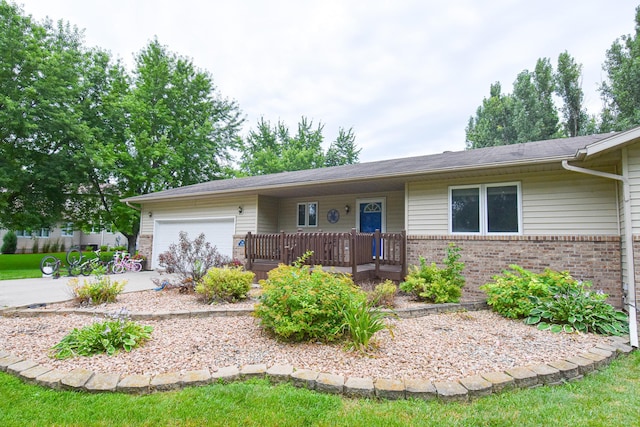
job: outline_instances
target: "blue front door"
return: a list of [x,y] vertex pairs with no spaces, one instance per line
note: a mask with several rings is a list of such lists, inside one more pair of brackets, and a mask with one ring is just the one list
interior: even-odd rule
[[[359,204],[359,214],[360,232],[373,233],[377,230],[382,231],[382,202],[364,202]],[[372,256],[376,257],[380,255],[379,248],[376,248],[376,241],[374,240],[372,248]]]

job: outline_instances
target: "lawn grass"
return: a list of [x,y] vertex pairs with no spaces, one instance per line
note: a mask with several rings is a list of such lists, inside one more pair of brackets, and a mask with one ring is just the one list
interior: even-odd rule
[[616,361],[602,372],[591,374],[582,380],[561,386],[512,391],[479,399],[465,404],[444,404],[437,402],[409,401],[385,401],[350,399],[295,388],[289,385],[270,386],[265,380],[190,388],[180,391],[159,393],[143,396],[119,394],[91,394],[67,391],[56,391],[25,384],[17,378],[0,373],[0,425],[7,426],[75,425],[90,426],[153,426],[157,425],[214,426],[515,426],[569,425],[574,426],[610,426],[637,425],[640,405],[640,352],[637,351]]
[[[59,252],[44,254],[40,253],[32,254],[0,254],[0,280],[32,278],[43,277],[40,268],[40,263],[43,257],[51,254],[61,260],[63,264],[66,264],[66,252]],[[96,256],[90,251],[88,252],[83,252],[83,257],[91,258]]]

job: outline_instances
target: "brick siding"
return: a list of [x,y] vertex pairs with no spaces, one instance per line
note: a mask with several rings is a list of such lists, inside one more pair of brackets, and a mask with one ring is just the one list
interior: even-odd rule
[[465,263],[463,274],[466,279],[466,285],[463,291],[463,297],[471,299],[484,298],[485,294],[478,287],[490,281],[493,275],[499,274],[511,264],[516,264],[531,271],[540,272],[546,267],[561,271],[568,271],[575,279],[593,282],[593,290],[601,290],[609,295],[609,302],[618,308],[622,307],[622,288],[621,245],[619,236],[407,236],[407,253],[409,265],[419,265],[419,256],[423,257],[429,262],[435,262],[442,267],[442,260],[446,255],[446,248],[451,241],[461,248],[461,261]]

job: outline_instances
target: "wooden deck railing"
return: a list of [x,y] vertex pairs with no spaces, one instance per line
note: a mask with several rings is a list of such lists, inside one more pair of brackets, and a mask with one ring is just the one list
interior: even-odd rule
[[361,233],[352,228],[351,232],[332,233],[318,232],[308,233],[304,232],[290,233],[256,234],[248,233],[245,238],[245,256],[247,260],[247,267],[250,271],[254,263],[277,263],[290,264],[308,251],[314,252],[307,260],[307,264],[340,267],[351,267],[355,278],[358,265],[375,264],[376,271],[382,266],[387,265],[400,266],[404,272],[405,266],[406,236],[404,231],[400,233],[382,233],[378,230],[374,233]]

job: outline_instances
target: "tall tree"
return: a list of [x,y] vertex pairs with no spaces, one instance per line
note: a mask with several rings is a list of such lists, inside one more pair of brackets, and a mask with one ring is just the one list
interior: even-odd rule
[[479,106],[474,117],[470,117],[466,130],[467,149],[513,144],[518,136],[513,125],[513,117],[514,101],[512,96],[507,94],[502,94],[501,84],[496,82],[490,86],[490,94],[489,98],[484,98],[481,106]]
[[635,22],[635,35],[625,35],[615,41],[606,53],[606,58],[603,68],[607,75],[606,81],[602,83],[600,89],[605,105],[601,118],[603,123],[603,130],[625,130],[634,126],[640,125],[640,6],[636,9]]
[[[114,146],[104,146],[105,150],[113,150],[112,162],[114,166],[112,184],[107,186],[116,189],[119,198],[152,192],[226,177],[227,164],[231,161],[231,152],[240,144],[239,131],[243,121],[239,107],[235,102],[222,98],[217,92],[210,74],[195,67],[192,62],[171,52],[156,39],[151,41],[136,57],[136,64],[130,90],[123,95],[121,106],[116,102],[112,107],[112,111],[124,110],[128,119],[123,140],[113,139]],[[113,221],[128,239],[130,247],[134,244],[139,232],[138,213],[112,198],[110,207],[106,198],[102,200],[104,210],[112,213]]]
[[273,126],[262,117],[258,122],[256,130],[251,129],[243,144],[240,163],[241,173],[248,175],[261,175],[280,172],[310,169],[336,165],[357,163],[360,150],[355,147],[355,136],[351,128],[347,131],[341,128],[337,138],[331,145],[325,154],[322,147],[324,126],[320,124],[314,127],[313,121],[309,120],[303,116],[297,126],[297,133],[292,136],[287,126],[280,120]]
[[552,67],[548,58],[542,58],[537,61],[534,73],[525,70],[518,75],[514,84],[513,96],[514,100],[514,109],[513,122],[517,135],[515,142],[517,143],[549,139],[558,136],[558,114],[552,98],[555,88]]
[[331,144],[326,153],[325,158],[325,166],[337,166],[358,163],[361,150],[361,148],[357,148],[355,141],[355,135],[352,128],[346,130],[343,128],[339,128],[338,135],[335,141]]
[[571,137],[587,134],[589,130],[589,117],[583,103],[584,101],[584,94],[582,88],[582,65],[577,63],[569,53],[566,51],[559,55],[557,69],[555,76],[556,86],[556,93],[560,96],[563,102],[561,109],[563,117],[563,127],[566,134]]
[[50,20],[38,25],[18,7],[1,0],[0,7],[0,186],[0,226],[16,229],[33,229],[50,226],[62,218],[69,195],[76,194],[82,183],[82,177],[76,165],[76,158],[89,131],[82,121],[78,105],[82,82],[82,72],[85,57],[82,48],[82,32],[61,22],[54,24]]

